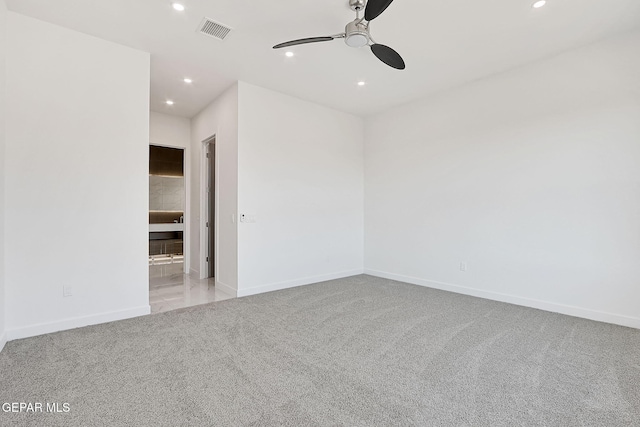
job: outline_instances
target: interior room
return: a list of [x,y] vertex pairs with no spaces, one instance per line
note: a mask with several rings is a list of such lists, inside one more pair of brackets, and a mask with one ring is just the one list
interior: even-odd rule
[[0,0],[0,425],[42,426],[129,425],[381,425],[442,426],[634,425],[640,417],[640,57],[640,1],[631,0],[520,0],[470,1],[365,0],[250,2],[223,0],[95,0]]
[[185,200],[184,165],[184,149],[151,145],[149,156],[149,256],[150,278],[163,277],[184,272],[184,242],[183,238],[184,226]]

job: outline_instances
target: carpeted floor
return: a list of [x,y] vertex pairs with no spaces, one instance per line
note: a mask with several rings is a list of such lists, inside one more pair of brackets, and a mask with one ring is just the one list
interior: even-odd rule
[[640,331],[366,276],[334,281],[10,342],[0,356],[0,402],[68,402],[70,413],[17,414],[0,412],[0,425],[67,426],[317,426],[332,425],[355,426],[527,426],[640,426]]

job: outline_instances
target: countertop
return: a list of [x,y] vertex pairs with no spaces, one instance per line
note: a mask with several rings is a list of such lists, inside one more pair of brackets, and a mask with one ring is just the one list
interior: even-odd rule
[[177,231],[184,231],[184,223],[163,223],[161,224],[149,224],[149,232],[156,232]]

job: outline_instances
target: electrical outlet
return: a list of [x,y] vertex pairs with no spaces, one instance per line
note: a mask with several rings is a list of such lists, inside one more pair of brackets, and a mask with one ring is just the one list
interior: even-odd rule
[[69,297],[73,296],[73,288],[70,286],[63,286],[63,297]]
[[467,263],[465,261],[461,261],[460,264],[460,271],[467,271]]

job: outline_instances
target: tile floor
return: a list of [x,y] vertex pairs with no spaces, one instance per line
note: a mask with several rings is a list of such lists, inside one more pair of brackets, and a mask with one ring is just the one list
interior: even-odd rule
[[152,314],[163,312],[185,307],[209,303],[233,298],[233,296],[225,293],[215,288],[213,279],[205,279],[203,280],[195,279],[183,273],[184,265],[182,262],[169,262],[160,264],[152,264],[149,266],[150,278],[149,290],[151,310]]

